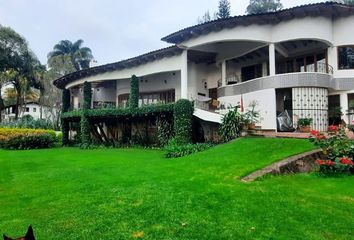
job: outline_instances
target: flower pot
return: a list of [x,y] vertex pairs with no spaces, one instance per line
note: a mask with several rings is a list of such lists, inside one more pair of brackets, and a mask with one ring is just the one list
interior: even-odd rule
[[300,126],[299,129],[299,131],[305,133],[309,133],[311,131],[311,127],[309,126]]

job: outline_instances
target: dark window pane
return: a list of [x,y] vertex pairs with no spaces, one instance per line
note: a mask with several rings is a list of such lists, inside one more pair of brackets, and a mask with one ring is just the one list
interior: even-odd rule
[[346,46],[344,47],[338,47],[338,69],[354,69],[354,46]]

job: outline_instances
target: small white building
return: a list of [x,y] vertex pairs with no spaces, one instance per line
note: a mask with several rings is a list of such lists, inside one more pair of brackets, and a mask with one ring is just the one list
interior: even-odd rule
[[[21,118],[24,116],[28,115],[32,117],[37,120],[38,119],[43,119],[52,120],[53,116],[51,112],[49,107],[38,104],[40,103],[33,102],[29,102],[22,106],[19,110],[19,118]],[[8,106],[2,111],[3,117],[2,115],[2,119],[7,120],[13,120],[15,117],[15,106],[11,105],[12,106]]]
[[[277,116],[286,109],[294,120],[301,118],[313,118],[312,129],[326,130],[329,122],[328,107],[341,107],[345,113],[354,102],[354,34],[352,30],[354,25],[354,7],[333,2],[327,2],[300,6],[276,12],[232,17],[205,23],[186,28],[166,36],[162,40],[174,45],[126,60],[75,72],[58,79],[53,83],[60,89],[70,89],[72,108],[80,108],[82,100],[82,86],[85,81],[91,82],[93,87],[93,107],[108,105],[125,107],[130,91],[129,79],[134,74],[140,77],[140,105],[161,102],[173,102],[181,98],[197,101],[195,115],[201,119],[213,122],[220,122],[221,114],[225,108],[239,104],[242,96],[245,108],[253,100],[258,101],[261,116],[258,128],[277,131]],[[341,117],[346,123],[350,121],[346,114]]]

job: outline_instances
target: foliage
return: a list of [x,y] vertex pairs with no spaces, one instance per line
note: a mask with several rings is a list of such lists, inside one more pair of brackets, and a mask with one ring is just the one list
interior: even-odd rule
[[231,6],[230,5],[230,1],[228,0],[219,0],[218,10],[217,15],[217,19],[222,19],[229,18],[230,16],[230,10]]
[[329,121],[332,123],[330,124],[335,124],[335,123],[339,124],[340,122],[341,116],[343,116],[342,108],[339,106],[335,106],[337,107],[331,107],[328,109],[328,113]]
[[176,158],[192,154],[198,152],[206,150],[212,147],[214,145],[210,143],[203,143],[189,144],[181,145],[176,143],[175,139],[172,139],[169,144],[165,148],[165,157],[168,158]]
[[188,100],[184,99],[180,99],[175,103],[174,110],[174,129],[176,142],[181,145],[190,143],[192,139],[192,122],[193,114],[194,110],[193,103]]
[[[328,134],[321,133],[317,131],[311,131],[309,140],[317,147],[321,148],[325,159],[320,159],[315,162],[320,166],[320,171],[322,174],[331,175],[347,172],[353,167],[352,160],[354,156],[354,143],[348,137],[346,132],[344,128],[339,128],[336,126],[330,126],[328,130]],[[351,161],[346,161],[349,159]]]
[[173,126],[173,121],[165,116],[159,116],[156,118],[157,136],[157,137],[161,146],[165,146],[170,140],[174,135]]
[[298,125],[299,127],[303,127],[310,126],[312,124],[313,120],[312,118],[300,118],[298,121]]
[[1,77],[1,86],[7,83],[12,84],[16,92],[15,117],[17,119],[19,115],[19,107],[22,103],[27,91],[30,87],[41,88],[41,85],[39,81],[37,81],[35,71],[45,68],[43,67],[33,52],[29,49],[27,41],[20,35],[10,28],[4,27],[0,25],[0,72],[2,72]]
[[70,109],[70,90],[68,89],[64,89],[62,92],[62,113],[68,112]]
[[25,149],[29,149],[48,148],[53,146],[56,140],[56,136],[55,132],[50,130],[36,129],[28,129],[6,128],[0,128],[0,147],[7,149],[18,149],[20,150]]
[[62,145],[65,146],[69,144],[69,121],[66,119],[61,119],[61,123],[62,135]]
[[92,95],[92,91],[91,84],[90,82],[85,81],[83,87],[83,109],[86,110],[91,108]]
[[40,129],[53,129],[53,124],[50,120],[44,119],[35,119],[31,116],[30,115],[26,115],[21,118],[17,120],[13,121],[5,122],[0,123],[0,127],[20,128]]
[[[145,117],[149,115],[157,116],[161,114],[173,114],[174,108],[174,104],[172,103],[170,104],[154,104],[134,109],[128,108],[115,108],[95,109],[91,109],[86,111],[87,116],[90,118],[108,118],[113,117],[118,118],[141,117]],[[82,114],[82,110],[77,110],[69,112],[62,114],[62,118],[66,119],[75,118],[79,118]]]
[[[207,11],[206,11],[202,17],[198,17],[197,21],[199,25],[200,24],[201,24],[209,22],[216,19],[217,17],[217,16],[212,17],[210,14],[209,10]],[[214,14],[216,15],[216,13]]]
[[340,0],[339,2],[344,4],[353,5],[354,5],[354,0]]
[[83,148],[87,148],[91,143],[91,126],[90,121],[88,117],[87,111],[91,108],[92,92],[91,87],[91,83],[85,81],[84,83],[83,90],[83,95],[84,93],[83,100],[83,110],[80,123],[81,129],[80,133],[81,135],[81,143]]
[[250,0],[248,7],[247,5],[246,13],[249,14],[257,14],[270,12],[274,12],[282,9],[283,7],[282,2],[281,4],[280,0]]
[[259,104],[258,101],[254,100],[255,101],[251,101],[247,109],[245,115],[244,113],[244,118],[246,122],[251,123],[258,123],[259,121],[260,115],[260,111],[256,109]]
[[138,108],[139,106],[139,78],[137,76],[133,75],[131,78],[130,84],[131,90],[130,88],[129,103],[129,108]]
[[239,137],[240,134],[244,125],[245,125],[245,120],[243,116],[239,113],[237,108],[233,109],[235,110],[230,110],[228,113],[223,116],[222,122],[219,128],[219,134],[221,138],[224,142],[227,142]]
[[89,68],[90,61],[94,58],[93,57],[91,49],[87,47],[82,47],[84,41],[80,39],[75,42],[74,43],[68,40],[63,40],[61,41],[53,47],[53,51],[50,52],[47,57],[48,57],[48,63],[52,63],[51,62],[54,57],[63,56],[70,56],[70,61],[77,71]]

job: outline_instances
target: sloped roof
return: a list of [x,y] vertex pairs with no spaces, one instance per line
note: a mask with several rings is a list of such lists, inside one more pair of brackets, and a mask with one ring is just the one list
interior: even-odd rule
[[154,51],[135,57],[129,59],[107,64],[78,71],[71,73],[53,81],[53,84],[60,89],[64,89],[67,84],[78,79],[91,76],[102,73],[111,71],[120,70],[137,66],[146,63],[154,61],[161,59],[165,57],[169,57],[181,54],[183,50],[175,46],[169,46],[171,47],[164,48]]
[[226,28],[232,28],[238,26],[247,26],[253,24],[276,24],[282,21],[290,20],[296,18],[302,18],[308,16],[324,16],[332,18],[354,14],[354,6],[333,2],[321,2],[323,3],[308,4],[273,12],[257,14],[246,15],[231,17],[224,19],[220,19],[185,28],[160,39],[169,43],[178,44],[184,41],[203,35],[205,35],[211,32],[216,32]]

